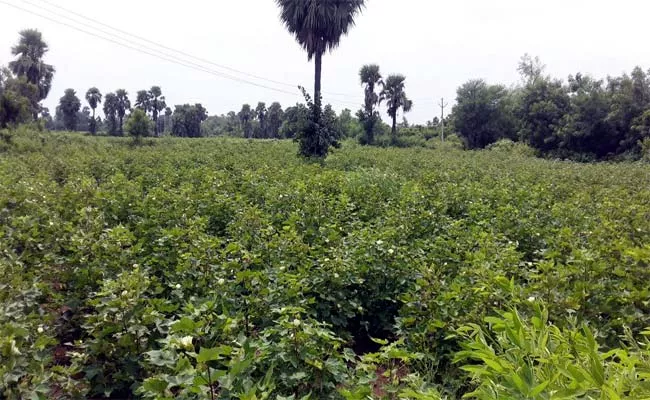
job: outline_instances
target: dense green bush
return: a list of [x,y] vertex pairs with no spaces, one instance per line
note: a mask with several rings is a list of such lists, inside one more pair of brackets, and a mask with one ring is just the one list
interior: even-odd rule
[[520,142],[514,142],[509,139],[502,139],[488,146],[487,145],[487,149],[494,151],[507,153],[515,155],[520,155],[526,157],[533,157],[536,155],[536,151],[532,148],[525,144]]
[[[386,149],[347,144],[322,163],[306,163],[296,156],[296,145],[288,141],[249,141],[234,139],[160,139],[152,146],[131,146],[129,139],[43,133],[24,128],[12,131],[0,157],[0,298],[0,387],[6,398],[66,398],[75,397],[223,399],[344,398],[429,399],[452,398],[497,387],[500,399],[508,396],[499,371],[479,376],[466,366],[492,363],[464,353],[481,331],[500,359],[507,360],[512,345],[492,318],[516,307],[524,319],[535,317],[537,302],[544,302],[557,344],[587,334],[574,327],[589,324],[601,354],[618,353],[602,359],[602,366],[620,383],[623,375],[643,372],[643,364],[625,364],[618,354],[648,360],[647,348],[634,349],[630,336],[641,342],[650,322],[649,292],[650,264],[650,177],[647,164],[579,164],[536,159],[518,151],[463,152],[450,142],[432,148]],[[621,398],[645,391],[644,382],[611,387]],[[557,365],[567,364],[567,351],[554,355]],[[537,340],[529,328],[521,328],[526,340]],[[552,398],[543,389],[537,398]]]

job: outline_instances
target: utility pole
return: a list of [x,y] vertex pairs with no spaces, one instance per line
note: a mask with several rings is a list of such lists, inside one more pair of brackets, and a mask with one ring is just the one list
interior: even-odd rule
[[441,98],[440,104],[439,105],[441,108],[441,134],[442,142],[444,143],[445,136],[444,135],[444,110],[446,106],[447,108],[448,103],[445,103],[444,98]]

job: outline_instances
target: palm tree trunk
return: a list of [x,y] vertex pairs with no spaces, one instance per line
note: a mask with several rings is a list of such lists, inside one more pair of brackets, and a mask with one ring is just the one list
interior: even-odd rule
[[392,118],[392,139],[393,143],[396,143],[397,132],[396,123],[397,113],[394,114]]
[[323,53],[319,51],[315,55],[315,76],[314,99],[314,105],[315,103],[320,111],[321,105],[321,88],[322,66],[322,57]]
[[91,130],[92,131],[91,134],[94,135],[96,134],[96,125],[95,112],[95,108],[93,108],[93,113],[92,117]]
[[157,121],[158,119],[158,102],[156,97],[153,101],[153,107],[152,114],[154,125],[154,135],[155,137],[159,137],[159,130]]
[[154,129],[154,133],[155,137],[159,137],[158,119],[158,113],[156,109],[154,109],[153,113]]
[[119,136],[124,136],[123,133],[123,118],[121,115],[119,118]]

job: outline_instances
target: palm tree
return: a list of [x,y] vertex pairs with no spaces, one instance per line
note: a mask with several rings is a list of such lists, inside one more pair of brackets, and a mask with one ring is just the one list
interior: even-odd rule
[[360,13],[365,4],[365,0],[276,0],[276,4],[281,8],[280,18],[290,33],[294,35],[298,42],[308,54],[308,60],[315,59],[315,66],[314,101],[318,107],[321,102],[321,83],[322,57],[326,50],[333,51],[339,44],[342,36],[348,33],[349,29],[354,25],[356,16]]
[[119,121],[119,135],[123,137],[123,120],[127,110],[131,110],[131,104],[128,95],[127,91],[123,89],[119,89],[115,92],[116,96],[116,108],[117,114]]
[[413,102],[406,97],[405,88],[405,77],[402,75],[390,75],[386,80],[381,96],[381,100],[386,100],[388,109],[388,114],[392,119],[392,139],[395,143],[397,135],[397,125],[396,120],[399,109],[402,108],[404,113],[409,112],[412,108]]
[[254,117],[254,112],[249,104],[244,104],[241,110],[238,114],[241,124],[244,135],[247,139],[252,137],[252,130],[251,121]]
[[165,109],[164,124],[164,132],[169,131],[171,131],[172,125],[172,118],[173,112],[170,107],[166,107]]
[[158,86],[154,86],[150,89],[149,94],[151,106],[152,116],[154,124],[154,132],[156,137],[160,136],[159,135],[158,117],[160,112],[166,109],[166,103],[165,98],[162,94],[161,88]]
[[[18,58],[9,63],[9,67],[17,77],[24,77],[30,83],[37,86],[39,94],[39,101],[44,100],[48,95],[51,89],[55,68],[51,65],[44,63],[43,58],[49,49],[47,43],[45,43],[40,32],[32,29],[28,29],[20,32],[20,38],[18,44],[12,48],[12,54]],[[34,118],[38,118],[38,104],[34,104]]]
[[79,99],[76,95],[76,92],[72,89],[66,89],[64,96],[60,99],[60,103],[59,107],[62,113],[65,129],[72,131],[76,130],[77,126],[78,118],[78,113],[81,108],[81,103]]
[[92,119],[90,125],[91,134],[96,135],[96,121],[95,112],[98,105],[102,100],[102,95],[99,89],[95,87],[88,89],[85,97],[90,106],[92,110]]
[[140,109],[144,111],[147,116],[150,111],[151,111],[151,101],[150,92],[146,90],[142,90],[138,91],[136,96],[135,107]]
[[255,110],[255,116],[259,122],[259,131],[257,137],[260,138],[266,138],[266,134],[267,128],[266,119],[267,113],[266,104],[263,102],[259,102]]
[[359,118],[363,123],[365,133],[364,142],[366,144],[372,144],[374,140],[374,133],[376,124],[380,121],[379,115],[374,109],[382,100],[379,94],[376,93],[376,88],[384,85],[379,65],[373,64],[369,64],[362,67],[359,74],[361,84],[365,86],[364,94],[365,94],[364,110],[360,114]]
[[375,88],[383,84],[383,82],[379,66],[375,64],[369,64],[362,67],[359,73],[361,85],[365,85],[365,110],[370,114],[373,112],[374,106],[378,104],[380,100],[380,96],[375,92]]
[[117,133],[117,96],[113,93],[107,93],[104,98],[104,105],[103,107],[108,133],[113,136]]

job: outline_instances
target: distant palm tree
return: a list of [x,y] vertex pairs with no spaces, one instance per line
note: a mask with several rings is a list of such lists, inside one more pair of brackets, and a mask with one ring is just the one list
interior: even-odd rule
[[96,135],[96,121],[95,112],[98,105],[102,100],[102,95],[99,89],[95,87],[88,89],[85,97],[90,106],[92,110],[92,119],[90,123],[90,128],[91,134]]
[[159,131],[158,118],[160,112],[166,109],[167,105],[166,104],[165,98],[162,94],[161,88],[158,86],[154,86],[150,89],[149,93],[152,116],[154,124],[154,132],[156,137],[158,137],[160,133]]
[[[39,95],[38,97],[40,102],[48,96],[52,86],[52,81],[55,70],[54,66],[44,63],[43,58],[49,49],[47,44],[44,41],[40,32],[32,29],[20,31],[20,36],[19,43],[12,48],[12,54],[18,58],[9,63],[9,67],[14,74],[19,77],[24,77],[30,83],[34,85],[38,88]],[[34,118],[38,118],[38,104],[35,104]]]
[[244,137],[248,138],[252,138],[252,126],[251,121],[255,115],[254,111],[249,104],[244,104],[241,110],[238,114],[239,119],[241,123],[242,130],[244,134]]
[[405,91],[405,77],[402,75],[390,75],[386,80],[381,96],[381,100],[386,100],[388,109],[388,114],[392,119],[392,140],[396,142],[397,132],[397,124],[396,122],[399,109],[402,108],[405,113],[411,111],[413,104],[413,102],[407,98]]
[[267,126],[266,120],[267,114],[267,110],[265,102],[259,102],[254,112],[254,116],[258,119],[259,123],[259,130],[257,136],[259,138],[266,138]]
[[131,103],[128,97],[127,91],[123,89],[119,89],[115,92],[116,96],[116,108],[117,114],[119,121],[119,135],[123,137],[123,122],[126,111],[131,109]]
[[164,131],[171,131],[172,125],[172,118],[173,112],[171,108],[166,106],[165,110],[164,123]]
[[374,106],[378,104],[380,100],[380,96],[376,92],[376,87],[383,85],[383,81],[379,66],[374,64],[364,65],[361,69],[359,73],[361,84],[365,86],[365,106],[366,112],[370,114],[373,112]]
[[360,120],[363,124],[365,135],[363,138],[365,144],[372,144],[374,141],[374,135],[377,125],[380,121],[380,117],[375,108],[382,100],[376,89],[384,84],[379,66],[375,64],[369,64],[362,67],[359,73],[360,81],[365,88],[364,92],[365,96],[364,106],[364,110],[358,114]]
[[136,93],[135,107],[140,109],[144,111],[147,116],[151,110],[151,96],[149,91],[145,90],[141,90]]
[[331,51],[339,45],[341,37],[346,34],[355,22],[355,18],[361,11],[364,6],[365,0],[276,0],[276,4],[281,8],[280,18],[290,33],[294,35],[299,44],[307,51],[309,61],[314,58],[315,66],[314,101],[319,106],[321,102],[321,83],[322,57],[326,50]]
[[59,108],[63,116],[64,125],[67,130],[71,131],[75,131],[77,127],[78,117],[78,113],[81,108],[81,102],[73,89],[66,89],[64,96],[60,100]]

